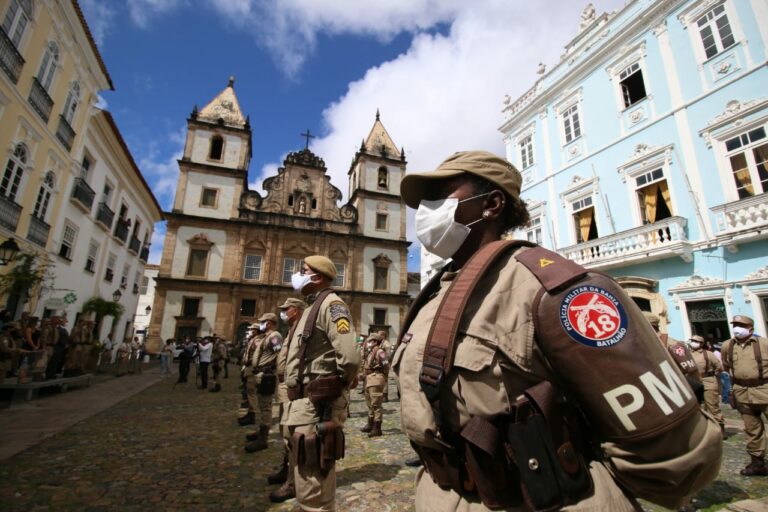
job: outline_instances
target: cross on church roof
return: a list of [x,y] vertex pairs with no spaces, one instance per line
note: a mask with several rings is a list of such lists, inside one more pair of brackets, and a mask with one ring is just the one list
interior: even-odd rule
[[306,129],[308,130],[304,133],[300,134],[301,136],[306,138],[305,150],[306,149],[308,149],[308,146],[310,138],[316,138],[316,136],[312,135],[311,134],[309,129]]

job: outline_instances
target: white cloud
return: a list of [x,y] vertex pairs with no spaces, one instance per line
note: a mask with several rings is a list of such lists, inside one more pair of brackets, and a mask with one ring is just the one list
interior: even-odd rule
[[165,236],[166,230],[166,222],[159,222],[154,225],[154,230],[151,239],[150,251],[148,263],[155,264],[159,264],[161,259]]
[[131,20],[140,27],[147,28],[155,16],[170,12],[182,4],[184,0],[127,0],[126,4]]
[[[162,155],[156,143],[151,145],[147,153],[137,159],[137,163],[145,178],[151,185],[152,191],[163,209],[167,210],[171,209],[179,175],[178,160],[182,157],[186,131],[186,125],[178,130],[167,134],[167,144],[163,145],[166,150]],[[176,149],[168,156],[167,151],[168,147]]]
[[102,0],[80,0],[79,3],[88,21],[89,28],[98,46],[103,47],[105,38],[112,26],[114,19],[117,14],[112,5]]

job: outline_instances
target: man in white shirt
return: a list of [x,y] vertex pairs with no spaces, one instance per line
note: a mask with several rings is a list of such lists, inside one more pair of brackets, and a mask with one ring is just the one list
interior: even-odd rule
[[198,346],[199,362],[199,369],[201,377],[201,385],[199,389],[203,389],[204,390],[208,388],[208,370],[211,360],[213,345],[210,337],[204,337],[200,342]]

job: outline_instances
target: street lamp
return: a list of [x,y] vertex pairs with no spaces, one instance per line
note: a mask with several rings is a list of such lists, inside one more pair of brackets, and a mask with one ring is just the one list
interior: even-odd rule
[[5,266],[15,258],[18,253],[19,253],[20,249],[16,242],[13,238],[9,238],[0,245],[0,265]]
[[114,302],[119,302],[122,296],[122,292],[118,289],[113,293],[112,297]]

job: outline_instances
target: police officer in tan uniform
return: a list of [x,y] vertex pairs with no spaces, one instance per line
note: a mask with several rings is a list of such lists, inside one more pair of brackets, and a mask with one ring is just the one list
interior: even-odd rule
[[272,404],[277,386],[277,356],[283,346],[283,336],[276,330],[277,322],[277,316],[273,313],[265,313],[259,319],[259,329],[263,334],[260,341],[253,354],[252,361],[253,384],[257,401],[256,414],[256,424],[259,425],[259,430],[246,436],[248,441],[245,446],[245,451],[249,453],[266,449],[272,417]]
[[742,418],[747,439],[746,449],[752,460],[740,473],[745,476],[768,476],[768,468],[765,463],[766,439],[764,416],[768,415],[768,339],[754,334],[754,320],[746,315],[735,315],[731,321],[734,336],[722,344],[721,355],[725,369],[731,375],[733,384],[732,398]]
[[360,429],[363,433],[368,433],[368,437],[378,437],[382,435],[381,427],[383,416],[383,392],[386,385],[389,363],[386,351],[382,347],[382,338],[380,334],[371,334],[366,341],[368,348],[368,354],[364,361],[365,387],[365,397],[368,410],[368,421],[366,426]]
[[[718,473],[722,445],[718,426],[701,413],[694,395],[632,300],[608,276],[592,273],[550,251],[528,243],[500,241],[503,232],[526,225],[529,217],[520,195],[521,175],[510,163],[486,151],[454,153],[433,172],[406,175],[401,183],[401,195],[408,206],[416,209],[416,233],[425,249],[450,261],[425,287],[408,314],[392,363],[400,390],[402,427],[426,466],[417,476],[416,511],[431,511],[545,508],[575,510],[635,511],[638,507],[635,496],[670,507],[680,506],[684,498],[710,483]],[[575,417],[581,416],[590,426],[581,430]],[[674,400],[657,391],[664,386]]]
[[250,327],[250,336],[247,343],[245,353],[242,360],[241,375],[247,398],[248,405],[246,414],[238,418],[238,423],[242,426],[251,425],[256,423],[255,417],[258,406],[258,401],[254,381],[255,377],[253,373],[253,357],[264,336],[259,329],[259,324],[254,323]]
[[284,455],[282,463],[278,470],[267,478],[269,484],[283,484],[269,495],[270,501],[277,503],[282,502],[295,497],[295,490],[294,477],[295,467],[290,464],[290,437],[288,429],[285,424],[287,407],[289,402],[287,388],[285,381],[286,362],[290,341],[294,338],[293,334],[296,325],[307,305],[303,300],[296,298],[289,298],[279,307],[281,320],[289,324],[289,333],[277,357],[277,368],[278,382],[277,398],[280,405],[280,430],[284,440]]
[[[393,350],[393,345],[389,342],[386,331],[381,330],[377,333],[382,339],[380,346],[385,352],[388,361],[391,361]],[[383,389],[383,402],[389,402],[389,369],[390,369],[389,365],[385,369],[385,381]]]
[[291,451],[296,460],[295,481],[296,498],[303,511],[335,511],[335,492],[336,484],[335,461],[343,455],[342,427],[346,419],[350,388],[357,384],[357,374],[360,364],[360,354],[356,349],[355,334],[348,305],[329,288],[336,276],[335,264],[324,256],[314,255],[305,258],[300,271],[292,276],[293,288],[303,294],[308,305],[297,324],[288,351],[286,366],[286,383],[290,400],[285,415],[291,438]]
[[704,399],[702,405],[703,409],[714,417],[720,426],[723,439],[727,439],[724,422],[724,418],[720,407],[721,395],[721,388],[719,375],[722,371],[722,364],[712,351],[706,349],[704,337],[698,335],[694,335],[689,339],[688,344],[691,349],[692,355],[700,375],[704,390],[703,395]]

